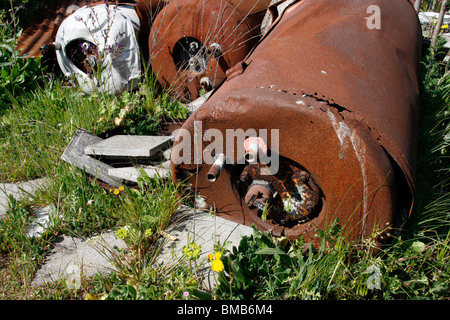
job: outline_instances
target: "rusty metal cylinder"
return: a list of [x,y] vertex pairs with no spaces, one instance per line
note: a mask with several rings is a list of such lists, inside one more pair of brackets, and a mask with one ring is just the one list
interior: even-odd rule
[[[418,66],[421,42],[420,27],[416,13],[408,0],[304,0],[295,2],[280,14],[273,7],[274,20],[268,32],[249,55],[227,73],[227,78],[186,122],[182,129],[193,137],[200,137],[207,132],[215,132],[215,148],[221,143],[228,160],[220,177],[213,184],[205,178],[210,165],[193,158],[192,148],[211,150],[211,139],[192,141],[189,147],[177,135],[172,154],[172,173],[174,181],[178,182],[198,170],[198,176],[189,180],[209,205],[225,218],[247,225],[255,224],[259,229],[293,238],[301,236],[308,242],[317,243],[316,228],[325,228],[337,219],[349,239],[361,242],[377,233],[379,242],[382,234],[400,228],[410,214],[413,205],[419,101]],[[264,220],[258,208],[247,206],[245,199],[252,181],[265,180],[277,191],[270,204],[271,209]],[[237,139],[230,132],[263,138],[269,150],[270,161],[251,163],[242,160],[245,138]],[[184,161],[177,161],[184,154]]]
[[221,153],[217,157],[207,174],[207,177],[208,181],[212,182],[216,181],[223,169],[224,168],[226,159],[225,160],[225,155]]
[[[18,48],[22,54],[27,54],[31,57],[45,56],[47,53],[40,50],[42,46],[48,45],[55,41],[55,37],[58,30],[64,20],[78,9],[86,5],[93,7],[99,4],[103,4],[106,2],[99,0],[95,1],[85,0],[66,0],[62,1],[52,0],[47,0],[42,2],[35,15],[34,19],[28,28],[26,28],[18,40]],[[141,0],[133,1],[119,0],[117,3],[121,5],[133,6],[140,20],[139,42],[142,49],[142,54],[145,59],[148,55],[147,51],[148,43],[149,30],[153,20],[159,11],[166,3],[160,0]],[[116,4],[117,1],[110,1],[111,4]]]
[[169,88],[178,99],[193,100],[199,97],[199,92],[202,88],[201,79],[205,77],[209,78],[211,82],[211,87],[216,87],[225,77],[225,71],[244,58],[259,39],[260,31],[260,25],[271,0],[178,0],[169,2],[155,18],[150,32],[149,43],[149,49],[152,69],[158,80],[164,87]]

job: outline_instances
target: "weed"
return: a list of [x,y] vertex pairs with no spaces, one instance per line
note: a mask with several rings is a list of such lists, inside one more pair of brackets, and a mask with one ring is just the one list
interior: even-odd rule
[[17,21],[16,14],[19,9],[14,7],[9,10],[10,16],[8,20],[5,11],[0,11],[0,24],[1,28],[0,35],[0,65],[1,69],[0,74],[0,115],[4,114],[8,106],[15,101],[17,95],[30,90],[34,88],[41,83],[41,78],[43,71],[41,67],[40,58],[26,58],[17,50],[16,39],[21,32],[20,30],[17,30]]

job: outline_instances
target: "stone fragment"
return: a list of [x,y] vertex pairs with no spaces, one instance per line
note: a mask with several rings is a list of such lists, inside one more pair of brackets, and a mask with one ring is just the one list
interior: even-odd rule
[[94,156],[129,158],[150,158],[158,154],[158,152],[163,150],[168,147],[172,139],[172,136],[142,136],[120,135],[116,135],[85,147],[84,152],[89,155]]
[[40,179],[33,180],[17,183],[4,183],[0,184],[0,218],[5,214],[9,206],[9,197],[11,196],[17,200],[21,200],[36,193],[36,191],[44,187],[47,179],[44,178]]
[[78,129],[71,141],[62,155],[61,159],[85,171],[92,176],[96,177],[102,181],[113,186],[118,186],[122,185],[122,181],[119,179],[110,177],[107,170],[114,167],[89,156],[83,151],[86,147],[102,141],[103,139],[100,138],[83,129]]
[[183,257],[183,247],[192,241],[201,246],[202,252],[198,261],[199,270],[207,285],[210,289],[215,285],[217,276],[210,268],[210,261],[206,258],[210,254],[214,254],[214,245],[219,242],[222,244],[228,243],[227,249],[232,249],[232,247],[238,246],[243,236],[253,235],[253,228],[227,220],[223,218],[213,215],[208,211],[202,210],[198,210],[182,205],[177,213],[172,218],[173,224],[166,229],[166,233],[178,241],[171,241],[167,240],[163,246],[158,260],[167,262],[174,261],[181,261]]
[[99,272],[108,272],[114,267],[111,263],[112,255],[115,247],[120,248],[126,248],[125,242],[117,238],[112,230],[95,237],[85,240],[64,235],[58,238],[53,249],[49,255],[48,259],[37,272],[32,284],[34,287],[49,282],[65,279],[67,284],[71,287],[77,287],[81,282],[84,277],[90,277]]
[[35,218],[31,223],[31,224],[27,226],[27,233],[28,237],[35,237],[40,238],[47,229],[51,227],[56,217],[56,208],[53,204],[49,206],[37,207],[32,208],[31,211]]
[[166,177],[170,172],[170,170],[163,168],[159,168],[155,167],[151,168],[126,167],[125,167],[123,168],[114,168],[108,169],[108,174],[112,177],[125,180],[132,182],[137,182],[137,178],[141,176],[140,170],[145,171],[151,178]]

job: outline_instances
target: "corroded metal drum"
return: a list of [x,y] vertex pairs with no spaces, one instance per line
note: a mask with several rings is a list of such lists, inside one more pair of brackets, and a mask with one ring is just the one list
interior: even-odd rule
[[64,1],[46,1],[38,10],[35,21],[25,31],[18,40],[18,49],[23,53],[33,57],[42,56],[43,65],[50,67],[50,71],[61,71],[68,79],[73,79],[83,92],[88,93],[98,90],[113,94],[119,94],[125,90],[131,90],[136,88],[142,73],[142,56],[146,60],[148,56],[148,37],[151,24],[157,13],[166,3],[160,0],[118,1],[85,1],[68,0]]
[[225,77],[225,71],[244,58],[260,37],[260,26],[271,0],[172,0],[162,9],[153,22],[149,39],[149,51],[152,69],[157,76],[158,81],[166,88],[170,88],[178,99],[193,100],[198,97],[201,89],[208,91],[219,84]]
[[[50,44],[55,41],[56,34],[62,22],[79,8],[88,5],[92,7],[100,4],[104,4],[106,1],[74,0],[64,0],[60,1],[52,0],[45,0],[35,14],[35,19],[25,31],[21,35],[18,40],[18,48],[22,54],[27,54],[32,57],[42,56],[41,47]],[[140,26],[139,39],[142,45],[140,46],[146,51],[142,54],[145,58],[148,54],[146,50],[149,31],[151,23],[159,11],[166,3],[161,0],[142,0],[134,1],[118,0],[119,5],[128,5],[134,7],[140,20]],[[108,1],[115,5],[116,1]]]
[[228,71],[226,79],[187,121],[176,137],[172,153],[172,172],[175,183],[182,181],[196,196],[197,207],[205,203],[222,217],[247,225],[255,224],[260,230],[269,230],[275,235],[284,235],[293,239],[300,236],[312,243],[317,242],[316,228],[325,228],[338,218],[347,238],[360,242],[376,233],[377,241],[401,226],[411,213],[414,198],[416,153],[419,106],[418,64],[421,44],[420,27],[416,12],[407,0],[303,0],[294,2],[279,14],[273,6],[274,20],[267,34],[246,58]]

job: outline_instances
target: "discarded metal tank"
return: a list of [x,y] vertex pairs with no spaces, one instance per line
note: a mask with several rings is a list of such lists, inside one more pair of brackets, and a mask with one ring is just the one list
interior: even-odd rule
[[[173,89],[176,97],[192,100],[198,97],[200,89],[210,90],[221,82],[225,77],[225,71],[245,57],[261,36],[261,24],[271,0],[182,0],[94,1],[66,0],[62,2],[47,0],[47,11],[38,13],[36,23],[27,29],[19,40],[19,49],[31,56],[41,56],[50,65],[57,59],[60,68],[66,76],[75,76],[83,91],[89,93],[98,85],[105,92],[118,93],[134,85],[137,74],[140,56],[151,61],[152,68],[160,83],[167,88]],[[100,76],[95,77],[99,69],[103,69]]]
[[[61,24],[64,20],[78,9],[86,5],[94,6],[100,4],[104,4],[104,1],[74,0],[65,0],[61,1],[53,0],[42,1],[42,5],[37,11],[35,15],[35,19],[28,28],[26,28],[18,40],[18,48],[22,54],[27,54],[31,57],[45,56],[51,52],[53,48],[49,47],[55,40],[56,34]],[[154,18],[159,10],[165,3],[159,0],[145,0],[131,1],[121,0],[116,2],[120,5],[129,5],[135,8],[140,20],[140,40],[141,44],[145,43],[144,49],[147,47],[148,35],[151,22]],[[110,1],[110,3],[115,4],[115,1]],[[54,56],[48,56],[49,60]]]
[[119,1],[82,1],[70,0],[61,2],[53,1],[46,1],[48,8],[45,12],[38,11],[36,22],[30,26],[18,40],[18,49],[24,54],[35,57],[42,56],[44,61],[50,65],[57,60],[59,66],[64,75],[69,78],[74,77],[83,92],[90,93],[97,87],[106,92],[117,94],[125,90],[135,88],[142,69],[141,54],[145,59],[148,55],[148,38],[151,22],[165,3],[159,0]]
[[328,227],[337,217],[348,239],[360,242],[378,232],[376,240],[381,243],[383,238],[401,227],[410,214],[413,204],[415,185],[416,146],[419,105],[418,65],[421,44],[420,27],[416,13],[408,0],[304,0],[296,1],[278,16],[276,7],[270,7],[275,19],[265,37],[243,61],[227,71],[227,78],[186,122],[176,135],[172,153],[172,173],[174,182],[181,182],[195,194],[196,205],[215,209],[220,216],[247,225],[255,224],[260,230],[269,230],[276,236],[284,235],[292,239],[302,236],[307,242],[316,243],[316,229]]
[[152,69],[160,83],[164,86],[171,89],[177,98],[188,100],[193,100],[198,97],[201,89],[209,91],[224,79],[226,70],[244,58],[256,43],[261,33],[260,27],[271,0],[178,0],[170,2],[162,9],[153,22],[149,39],[149,51]]

